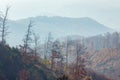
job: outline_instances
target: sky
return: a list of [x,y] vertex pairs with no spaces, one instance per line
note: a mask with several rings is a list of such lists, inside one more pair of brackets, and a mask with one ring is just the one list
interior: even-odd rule
[[29,17],[42,16],[54,16],[71,17],[77,18],[84,17],[88,17],[92,18],[96,20],[102,24],[109,27],[120,31],[120,0],[0,0],[0,11],[4,12],[5,9],[7,5],[10,6],[11,6],[9,13],[9,19],[15,20]]

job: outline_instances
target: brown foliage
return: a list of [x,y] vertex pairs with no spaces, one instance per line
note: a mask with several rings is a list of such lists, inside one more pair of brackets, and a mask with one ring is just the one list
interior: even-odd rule
[[31,80],[29,79],[30,77],[29,73],[30,75],[29,71],[28,71],[24,69],[20,71],[19,74],[19,80]]

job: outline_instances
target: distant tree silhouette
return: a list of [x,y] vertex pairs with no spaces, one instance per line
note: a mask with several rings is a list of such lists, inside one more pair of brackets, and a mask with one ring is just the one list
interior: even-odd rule
[[52,42],[53,38],[51,32],[49,32],[48,35],[46,45],[46,57],[49,58],[50,58],[52,52],[52,48],[53,40]]
[[2,19],[1,22],[2,20],[1,24],[1,28],[0,26],[1,30],[1,36],[2,40],[1,38],[2,41],[1,42],[4,46],[6,43],[5,37],[7,36],[8,32],[7,33],[8,28],[7,23],[8,14],[10,7],[7,7],[5,12],[6,13],[2,15]]
[[30,19],[30,23],[29,21],[27,32],[25,36],[24,43],[25,54],[25,56],[29,48],[29,44],[32,42],[32,38],[31,37],[32,33],[31,28],[33,27],[33,23]]
[[33,32],[34,40],[33,38],[34,42],[34,48],[35,58],[37,56],[37,52],[39,48],[38,45],[39,47],[38,43],[39,45],[39,39],[40,39],[39,35],[38,35],[34,33]]
[[51,59],[52,51],[53,39],[52,34],[51,36],[51,31],[50,33],[49,31],[48,36],[45,40],[44,49],[44,64],[48,64],[49,62],[50,57]]

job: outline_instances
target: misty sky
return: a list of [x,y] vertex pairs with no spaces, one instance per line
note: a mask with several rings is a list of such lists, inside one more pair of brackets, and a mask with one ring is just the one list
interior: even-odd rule
[[0,0],[0,11],[4,11],[6,6],[6,5],[10,5],[11,7],[10,11],[9,18],[14,20],[28,17],[41,16],[45,15],[50,16],[56,16],[73,17],[79,17],[77,18],[84,17],[90,17],[107,26],[113,28],[117,30],[120,30],[120,0]]

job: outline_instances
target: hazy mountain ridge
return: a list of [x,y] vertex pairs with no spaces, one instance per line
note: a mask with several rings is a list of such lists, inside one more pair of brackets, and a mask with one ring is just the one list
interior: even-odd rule
[[[46,39],[44,38],[49,34],[47,33],[52,32],[54,37],[56,38],[63,37],[70,35],[74,35],[87,36],[92,36],[105,33],[108,32],[113,32],[113,30],[103,25],[92,19],[88,17],[79,18],[75,18],[61,17],[57,16],[51,17],[43,16],[40,16],[36,17],[32,17],[24,19],[13,21],[9,20],[8,25],[10,27],[11,37],[12,35],[16,36],[9,39],[17,39],[15,38],[18,37],[19,39],[20,41],[24,37],[24,34],[27,28],[27,26],[30,20],[34,21],[33,22],[33,30],[38,33],[40,34],[42,41]],[[21,42],[19,41],[15,41],[18,43]],[[11,40],[10,41],[11,44]]]

